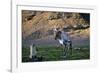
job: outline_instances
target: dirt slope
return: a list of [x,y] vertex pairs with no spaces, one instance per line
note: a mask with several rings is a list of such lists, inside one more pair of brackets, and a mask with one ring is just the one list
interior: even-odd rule
[[64,31],[69,33],[71,37],[73,37],[78,38],[76,37],[88,38],[89,36],[90,25],[89,24],[89,20],[88,21],[86,17],[83,17],[87,15],[88,15],[87,17],[90,18],[88,17],[89,15],[90,14],[75,13],[71,13],[65,12],[67,13],[59,12],[46,12],[40,11],[42,12],[38,11],[31,11],[23,10],[22,13],[22,29],[23,39],[36,39],[47,38],[53,35],[53,29],[55,28],[59,28],[64,29]]

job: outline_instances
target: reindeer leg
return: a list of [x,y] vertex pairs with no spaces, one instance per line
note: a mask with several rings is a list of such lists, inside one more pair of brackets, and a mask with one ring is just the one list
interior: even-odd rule
[[69,43],[69,47],[70,55],[72,55],[72,41],[67,42]]
[[70,55],[72,52],[72,43],[68,42],[67,43],[65,47],[66,52],[65,50],[66,59],[67,57],[69,60]]
[[63,56],[65,56],[65,47],[63,45]]
[[65,43],[64,49],[65,49],[64,55],[67,59],[67,45]]
[[72,55],[72,41],[70,41],[70,50],[71,50],[70,54]]
[[66,48],[64,44],[63,47],[62,55],[65,60],[66,57]]

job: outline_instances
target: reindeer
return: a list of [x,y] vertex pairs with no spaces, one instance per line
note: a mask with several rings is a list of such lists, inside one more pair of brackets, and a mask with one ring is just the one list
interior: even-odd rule
[[55,28],[54,31],[55,36],[55,40],[58,40],[61,46],[63,46],[64,57],[65,56],[66,56],[68,52],[66,52],[70,50],[70,54],[72,54],[72,41],[69,39],[68,34],[67,34],[62,30],[58,28]]

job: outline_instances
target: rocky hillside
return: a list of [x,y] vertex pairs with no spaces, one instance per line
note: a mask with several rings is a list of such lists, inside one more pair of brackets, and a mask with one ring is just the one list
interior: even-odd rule
[[69,33],[71,37],[77,37],[75,38],[79,37],[88,38],[89,36],[90,25],[89,21],[90,23],[90,18],[88,13],[73,13],[69,12],[71,13],[65,12],[66,13],[62,12],[55,12],[39,11],[35,11],[23,10],[22,13],[22,31],[23,39],[38,39],[52,37],[53,33],[53,29],[56,28],[60,28],[64,30],[64,31]]

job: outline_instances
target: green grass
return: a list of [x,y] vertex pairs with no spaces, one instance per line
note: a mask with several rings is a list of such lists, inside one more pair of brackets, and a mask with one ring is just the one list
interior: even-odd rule
[[[37,56],[42,56],[43,57],[43,61],[55,61],[68,60],[75,60],[88,59],[90,58],[90,52],[88,44],[87,46],[78,46],[76,47],[81,49],[73,49],[72,52],[72,54],[70,54],[71,51],[69,51],[71,50],[67,51],[67,56],[65,57],[63,57],[64,52],[63,52],[62,48],[63,49],[62,47],[50,46],[38,46],[37,48],[37,52],[38,50]],[[29,54],[29,48],[22,48],[22,62],[29,62],[29,56],[28,58]],[[76,46],[72,47],[75,48],[75,47]]]

